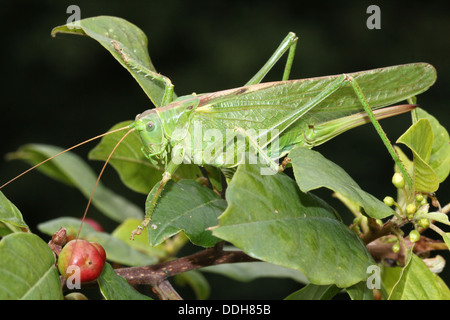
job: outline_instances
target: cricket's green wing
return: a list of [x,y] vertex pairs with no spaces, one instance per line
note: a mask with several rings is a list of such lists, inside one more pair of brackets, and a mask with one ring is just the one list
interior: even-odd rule
[[[287,150],[294,145],[304,142],[307,130],[334,119],[338,119],[365,111],[353,90],[351,84],[346,84],[307,113],[302,115],[307,104],[341,75],[321,77],[278,82],[265,83],[207,94],[201,96],[199,105],[193,112],[191,120],[200,122],[203,130],[212,129],[233,129],[237,127],[247,130],[253,129],[261,133],[265,130],[276,128],[282,132],[280,145]],[[425,63],[413,63],[353,73],[349,73],[358,83],[373,110],[397,103],[427,90],[436,81],[436,72],[433,66]],[[294,113],[302,116],[295,124],[283,128],[283,120]],[[327,132],[328,137],[312,137],[324,142],[338,134]],[[315,145],[314,141],[308,141],[309,146]]]

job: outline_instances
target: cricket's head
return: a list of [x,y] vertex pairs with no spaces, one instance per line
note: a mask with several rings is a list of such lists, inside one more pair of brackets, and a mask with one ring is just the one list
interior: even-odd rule
[[139,134],[141,138],[145,151],[149,154],[161,154],[165,148],[164,143],[165,142],[163,125],[161,119],[159,115],[154,108],[143,113],[136,116],[135,122],[131,125]]

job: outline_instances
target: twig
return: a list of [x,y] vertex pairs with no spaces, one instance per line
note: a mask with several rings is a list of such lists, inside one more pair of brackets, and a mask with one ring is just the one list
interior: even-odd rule
[[227,263],[232,263],[258,261],[258,260],[249,256],[241,251],[225,251],[222,249],[223,243],[219,243],[215,247],[209,248],[191,255],[162,263],[140,267],[132,267],[115,269],[116,274],[121,275],[130,285],[150,285],[154,288],[154,292],[162,299],[180,299],[178,294],[167,281],[167,278],[185,272],[198,269],[203,267]]
[[395,227],[395,224],[391,219],[382,226],[378,225],[378,224],[375,219],[371,218],[368,218],[368,223],[369,231],[361,235],[361,239],[366,245],[379,238],[387,235],[392,234],[391,233]]
[[[389,238],[393,238],[397,236],[392,235],[387,237],[378,239],[370,243],[366,246],[369,252],[375,261],[380,261],[384,259],[390,259],[395,261],[399,261],[400,263],[404,260],[405,252],[404,250],[412,247],[413,243],[410,242],[408,238],[404,238],[405,248],[401,245],[401,250],[397,252],[392,251],[392,247],[395,242],[393,241],[389,241]],[[434,240],[429,238],[422,235],[419,241],[414,244],[413,252],[419,255],[423,255],[431,251],[438,250],[448,250],[446,244],[439,240]]]

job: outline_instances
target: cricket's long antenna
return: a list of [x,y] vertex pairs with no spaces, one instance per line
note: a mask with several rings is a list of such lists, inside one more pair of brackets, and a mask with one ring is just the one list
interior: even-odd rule
[[80,227],[77,234],[76,239],[78,239],[84,222],[86,216],[94,195],[96,189],[98,185],[102,175],[106,167],[112,156],[118,147],[122,142],[129,134],[135,130],[136,129],[132,128],[120,139],[112,150],[104,164],[99,174],[96,182],[93,189],[81,221]]
[[29,172],[43,164],[64,153],[80,146],[87,143],[105,136],[116,132],[124,130],[129,128],[129,126],[119,128],[99,135],[84,141],[67,149],[66,149],[51,157],[46,159],[43,161],[33,166],[7,182],[0,186],[0,190],[1,189],[12,182]]

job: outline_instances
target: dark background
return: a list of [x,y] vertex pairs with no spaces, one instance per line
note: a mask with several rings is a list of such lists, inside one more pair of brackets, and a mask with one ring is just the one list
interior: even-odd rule
[[[29,142],[44,143],[67,147],[105,131],[120,121],[134,119],[135,115],[153,106],[131,76],[93,39],[62,34],[52,39],[50,32],[53,27],[65,24],[68,17],[66,10],[69,5],[76,4],[81,8],[81,18],[103,15],[120,16],[139,26],[148,35],[150,56],[157,70],[171,79],[178,95],[209,92],[241,86],[255,74],[290,30],[300,37],[291,75],[292,79],[344,73],[413,62],[429,62],[437,68],[438,81],[431,89],[418,97],[418,103],[448,128],[450,120],[447,104],[447,89],[450,84],[450,25],[449,12],[440,1],[415,2],[411,1],[316,1],[312,4],[299,1],[105,1],[34,1],[25,2],[8,0],[1,3],[0,12],[2,46],[0,50],[1,106],[0,181],[5,182],[29,167],[19,162],[5,162],[2,156]],[[367,191],[381,199],[387,195],[395,195],[395,190],[390,183],[393,162],[371,125],[352,130],[316,149],[341,166]],[[62,215],[81,216],[87,201],[78,191],[55,182],[38,173],[31,173],[1,191],[20,208],[29,226]],[[299,287],[294,283],[262,280],[250,285],[227,281],[233,293],[213,287],[213,297],[282,298]],[[403,115],[381,123],[391,140],[395,141],[410,125],[410,116]],[[108,186],[143,204],[146,196],[134,194],[123,187],[111,168],[103,179]],[[367,6],[375,4],[381,8],[381,30],[370,30],[366,28]],[[351,217],[326,190],[319,192],[346,217]],[[449,183],[445,182],[436,193],[444,204],[448,201]],[[265,80],[280,80],[282,73],[283,62]],[[89,214],[104,223],[107,229],[112,227],[93,208]],[[77,149],[77,153],[84,157],[93,145]],[[261,288],[249,295],[243,294],[253,286]],[[94,169],[98,171],[102,163],[92,163]]]

